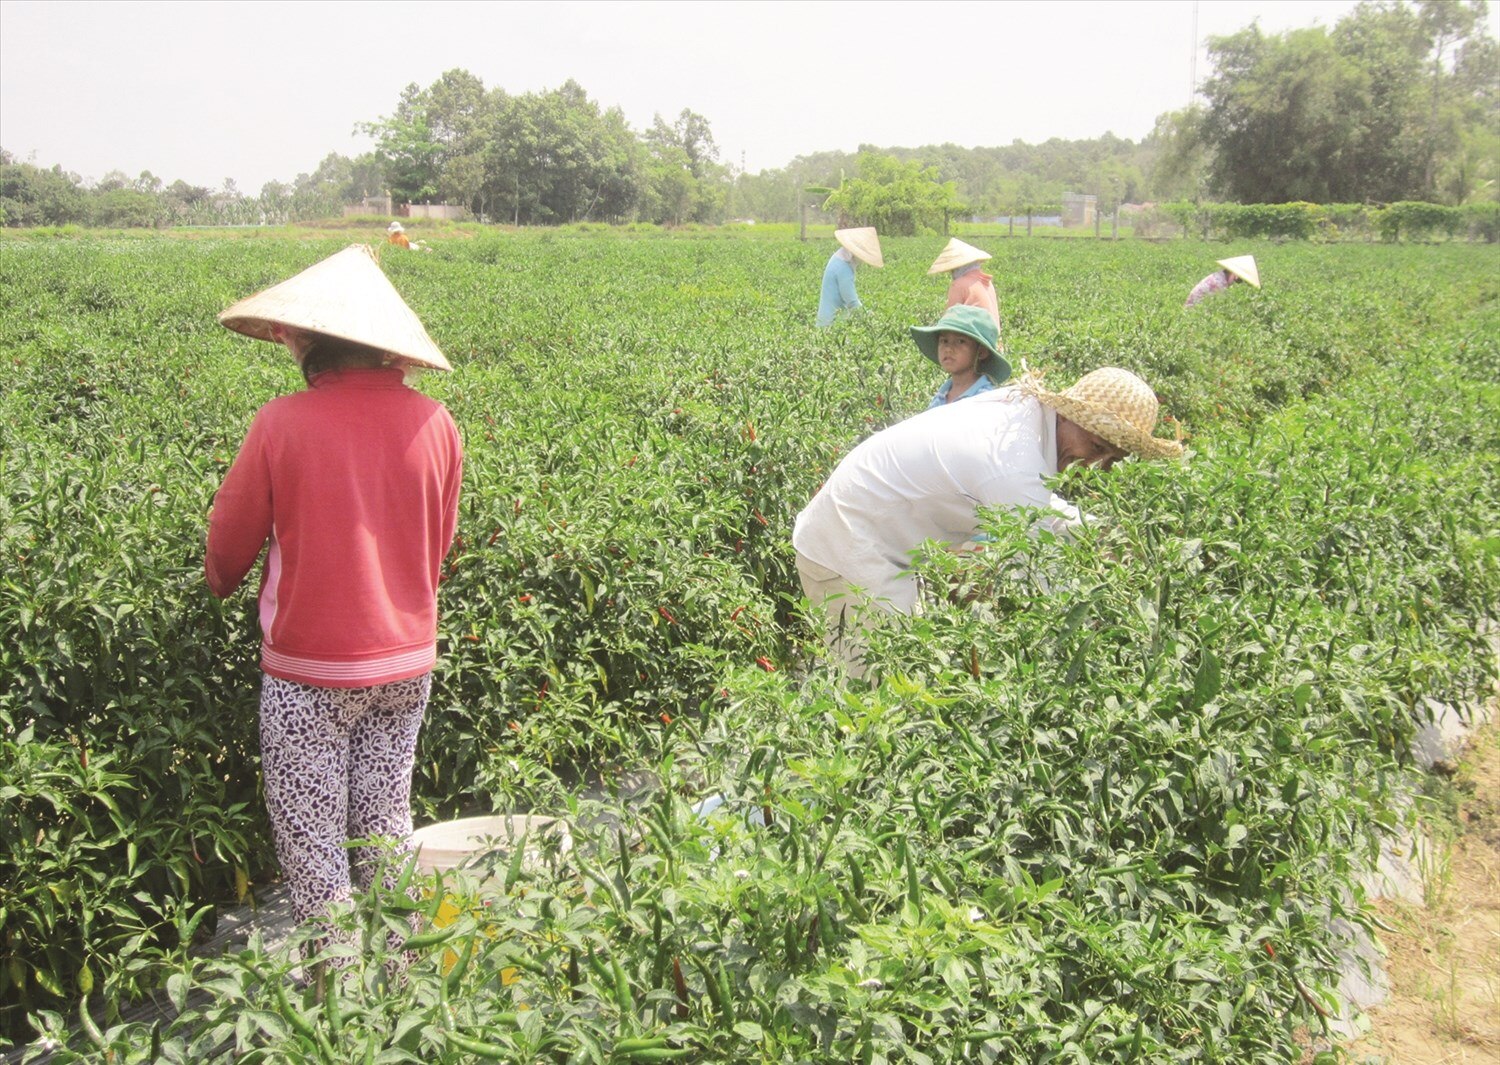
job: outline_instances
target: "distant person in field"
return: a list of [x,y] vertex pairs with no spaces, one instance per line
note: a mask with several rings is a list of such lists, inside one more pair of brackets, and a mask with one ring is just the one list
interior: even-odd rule
[[1009,378],[1012,369],[997,348],[998,332],[994,319],[980,306],[958,305],[949,307],[935,325],[928,327],[911,327],[910,333],[919,350],[949,376],[939,387],[928,405],[928,409],[947,405],[989,391]]
[[1185,308],[1191,308],[1210,295],[1223,291],[1237,283],[1246,283],[1257,289],[1261,287],[1255,259],[1251,254],[1217,261],[1221,268],[1202,279],[1191,291],[1185,303]]
[[862,306],[855,288],[855,264],[860,261],[876,268],[883,267],[883,259],[876,230],[872,227],[838,229],[834,235],[840,245],[827,262],[822,279],[820,302],[816,324],[821,327],[829,326],[839,317]]
[[1131,453],[1146,458],[1176,457],[1183,451],[1179,443],[1154,436],[1159,402],[1150,387],[1133,373],[1114,367],[1090,372],[1061,393],[1048,390],[1037,376],[941,410],[928,410],[866,438],[844,458],[795,521],[792,538],[801,585],[810,602],[827,616],[826,642],[856,678],[864,675],[865,632],[888,613],[912,614],[918,605],[918,584],[910,569],[912,553],[926,541],[938,541],[958,550],[979,532],[978,507],[1042,507],[1054,512],[1047,524],[1062,532],[1081,521],[1077,510],[1050,490],[1046,480],[1076,463],[1107,469]]
[[235,592],[265,548],[258,595],[261,636],[260,739],[265,792],[278,857],[299,922],[316,919],[371,884],[377,856],[370,848],[346,849],[348,839],[382,837],[406,842],[412,830],[410,794],[414,755],[436,660],[437,594],[440,568],[454,538],[462,463],[461,441],[446,408],[404,383],[410,368],[452,369],[365,246],[354,246],[224,310],[218,320],[236,332],[286,345],[301,369],[308,388],[273,400],[259,409],[210,510],[205,565],[208,586],[221,599]]
[[981,269],[981,263],[991,258],[990,254],[953,237],[928,269],[929,276],[950,271],[952,279],[947,294],[946,308],[962,305],[978,307],[987,311],[994,320],[997,332],[1000,326],[998,299],[992,276]]
[[399,221],[392,221],[387,230],[387,240],[390,244],[409,249],[411,245],[410,241],[405,232],[403,227]]

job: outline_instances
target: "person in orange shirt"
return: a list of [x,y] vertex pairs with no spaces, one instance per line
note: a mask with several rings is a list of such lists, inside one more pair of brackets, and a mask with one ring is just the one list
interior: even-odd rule
[[998,299],[992,276],[982,271],[980,264],[991,257],[989,254],[956,238],[952,238],[928,270],[929,276],[951,271],[952,279],[947,296],[946,308],[961,305],[975,306],[986,310],[994,320],[997,330],[1000,326]]
[[388,227],[388,243],[404,248],[410,248],[411,244],[409,239],[404,232],[404,228],[399,221],[392,221]]

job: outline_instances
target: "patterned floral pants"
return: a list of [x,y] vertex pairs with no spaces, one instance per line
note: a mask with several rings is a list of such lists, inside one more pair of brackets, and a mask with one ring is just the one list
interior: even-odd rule
[[351,899],[353,885],[367,890],[374,876],[378,854],[375,848],[345,848],[346,839],[392,836],[407,848],[412,830],[410,790],[416,743],[431,686],[431,674],[367,688],[322,688],[264,675],[259,713],[264,784],[278,859],[291,892],[295,917],[300,922],[323,915],[331,905]]

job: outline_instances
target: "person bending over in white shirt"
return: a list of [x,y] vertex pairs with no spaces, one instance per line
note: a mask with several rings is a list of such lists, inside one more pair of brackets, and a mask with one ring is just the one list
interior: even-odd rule
[[1049,490],[1046,479],[1077,463],[1107,469],[1130,453],[1150,458],[1180,456],[1181,444],[1154,436],[1158,403],[1154,392],[1141,378],[1123,369],[1108,367],[1088,373],[1063,392],[1048,392],[1038,377],[979,395],[963,403],[926,411],[868,437],[845,457],[794,522],[793,538],[799,577],[809,601],[828,615],[827,643],[857,677],[863,677],[864,632],[872,618],[862,616],[853,589],[863,590],[880,612],[911,613],[917,601],[917,583],[910,569],[912,552],[929,539],[956,546],[972,539],[979,530],[978,508],[993,506],[1051,508],[1062,526],[1078,522],[1077,510]]

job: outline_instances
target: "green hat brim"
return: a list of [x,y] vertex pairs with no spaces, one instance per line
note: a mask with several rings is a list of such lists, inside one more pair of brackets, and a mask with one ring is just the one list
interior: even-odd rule
[[939,364],[937,355],[938,335],[943,332],[954,332],[974,339],[988,354],[980,360],[978,370],[998,385],[1011,377],[1012,367],[988,339],[970,328],[958,323],[940,323],[926,327],[910,327],[910,334],[920,351],[935,364]]

